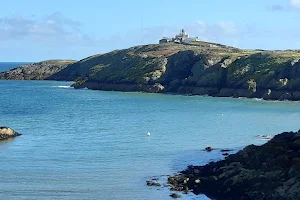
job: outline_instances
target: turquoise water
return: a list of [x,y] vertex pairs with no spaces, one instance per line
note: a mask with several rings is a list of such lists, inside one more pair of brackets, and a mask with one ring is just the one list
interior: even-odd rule
[[[69,86],[71,82],[31,81],[0,81],[0,126],[10,126],[23,135],[12,140],[0,143],[0,199],[18,200],[23,199],[138,199],[169,199],[169,189],[148,188],[144,182],[154,176],[171,174],[183,169],[190,164],[203,164],[209,161],[223,158],[218,151],[207,153],[202,151],[203,147],[210,146],[218,148],[226,147],[238,149],[252,143],[261,145],[264,141],[254,137],[259,134],[275,134],[284,131],[299,130],[300,107],[298,102],[268,102],[255,100],[154,94],[111,92],[86,90],[77,90],[62,86]],[[197,199],[208,199],[203,196],[198,196]],[[191,194],[183,199],[194,198]],[[147,136],[147,131],[151,132],[151,137]]]

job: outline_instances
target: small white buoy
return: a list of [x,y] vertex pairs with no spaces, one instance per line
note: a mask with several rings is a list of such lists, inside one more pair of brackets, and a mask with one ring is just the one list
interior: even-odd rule
[[221,115],[223,116],[225,114],[222,113]]
[[152,134],[149,132],[148,131],[147,136],[150,136]]

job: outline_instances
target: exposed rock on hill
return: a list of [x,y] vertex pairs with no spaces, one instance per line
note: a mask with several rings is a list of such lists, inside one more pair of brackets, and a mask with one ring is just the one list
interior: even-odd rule
[[6,127],[0,127],[0,140],[4,140],[12,138],[18,136],[22,135],[16,132],[10,128]]
[[89,57],[72,64],[53,69],[48,67],[44,70],[42,63],[34,64],[37,68],[29,68],[27,73],[24,68],[14,70],[0,74],[0,79],[40,79],[77,81],[73,86],[76,88],[86,88],[100,90],[135,91],[171,93],[175,93],[191,95],[206,95],[222,97],[237,97],[260,98],[268,100],[300,100],[300,51],[293,50],[281,51],[245,50],[218,44],[203,42],[193,42],[188,44],[176,44],[172,43],[147,45],[134,47],[122,50],[116,50],[109,53],[96,55]]
[[90,89],[103,90],[134,91],[157,92],[170,92],[183,94],[200,95],[206,95],[226,97],[237,97],[260,98],[271,100],[300,100],[300,51],[278,51],[244,50],[216,44],[201,42],[195,42],[187,45],[170,43],[166,44],[138,46],[123,50],[117,50],[106,54],[96,55],[82,60],[68,67],[48,78],[55,80],[76,80],[75,88],[79,88],[86,87]]
[[300,131],[298,132],[287,132],[277,135],[267,143],[261,146],[250,145],[237,153],[230,155],[221,161],[210,163],[204,166],[189,166],[187,170],[182,171],[181,174],[168,178],[168,182],[172,185],[172,191],[176,190],[186,192],[191,189],[195,194],[204,194],[213,199],[232,200],[248,199],[263,200],[292,200],[299,199],[300,193]]
[[27,64],[13,69],[5,72],[0,73],[0,79],[5,80],[42,80],[56,73],[66,67],[70,64],[72,64],[76,61],[68,60],[50,60],[46,61],[36,63],[28,64]]

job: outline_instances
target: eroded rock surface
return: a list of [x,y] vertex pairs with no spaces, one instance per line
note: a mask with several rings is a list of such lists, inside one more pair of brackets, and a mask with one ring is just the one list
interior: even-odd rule
[[188,190],[196,194],[204,194],[213,199],[232,200],[248,199],[263,200],[292,200],[299,199],[300,195],[300,132],[286,132],[276,136],[265,144],[261,146],[250,145],[237,153],[230,155],[221,161],[210,163],[204,166],[190,166],[179,174],[174,176],[169,177],[168,181],[172,186],[172,190],[186,192]]
[[12,129],[8,127],[0,127],[0,140],[4,140],[16,137],[16,136],[20,136],[21,134],[18,133]]

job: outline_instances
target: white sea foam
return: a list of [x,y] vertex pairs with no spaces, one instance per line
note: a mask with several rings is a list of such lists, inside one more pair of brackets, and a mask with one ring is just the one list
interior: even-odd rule
[[269,140],[273,138],[275,136],[273,135],[257,135],[256,138],[263,140]]
[[60,85],[62,86],[52,86],[55,87],[67,89],[73,88],[70,86],[66,86]]

